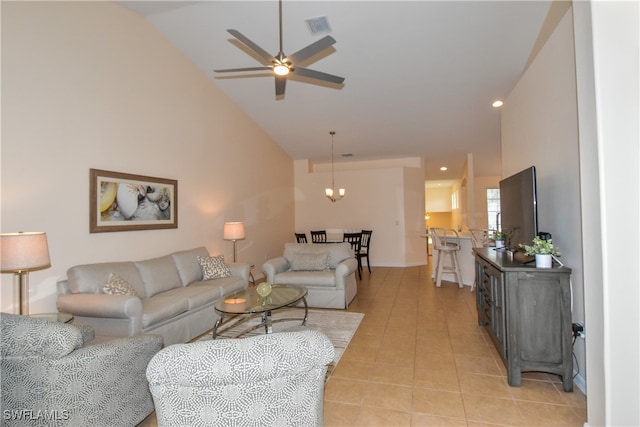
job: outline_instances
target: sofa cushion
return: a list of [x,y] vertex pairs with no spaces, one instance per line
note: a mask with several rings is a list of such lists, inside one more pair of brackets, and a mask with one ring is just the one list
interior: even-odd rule
[[188,305],[188,310],[192,310],[213,302],[220,298],[220,289],[216,286],[187,286],[185,287],[175,288],[157,295],[158,296],[168,296],[180,298],[186,298]]
[[188,310],[188,298],[171,295],[157,295],[152,298],[147,298],[142,301],[142,327],[143,329],[151,325],[154,325],[165,320],[171,319]]
[[330,269],[334,269],[344,260],[348,258],[353,258],[354,254],[350,244],[346,242],[340,243],[307,244],[289,243],[285,243],[283,255],[291,265],[293,259],[293,255],[300,252],[307,253],[328,253],[328,263]]
[[274,282],[278,284],[294,284],[303,286],[309,288],[336,288],[335,275],[335,271],[315,271],[311,272],[307,271],[288,271],[281,273],[275,275]]
[[219,293],[217,297],[220,298],[234,292],[246,289],[245,283],[243,279],[235,276],[229,277],[195,282],[189,285],[189,287],[212,287],[216,288],[218,293]]
[[292,255],[291,270],[294,271],[322,271],[328,269],[328,252],[314,253],[299,252]]
[[72,293],[89,293],[98,294],[102,292],[102,287],[107,281],[111,273],[115,274],[128,282],[135,290],[139,297],[147,297],[140,273],[133,262],[109,262],[107,263],[97,263],[74,266],[67,270],[67,275],[70,289]]
[[205,247],[200,247],[192,249],[176,252],[171,254],[179,274],[183,287],[193,282],[202,280],[202,270],[197,258],[197,256],[208,257],[209,253]]
[[127,281],[116,275],[112,273],[110,273],[107,283],[104,284],[102,288],[103,293],[111,295],[118,295],[137,296],[135,290]]
[[148,298],[158,293],[174,288],[182,286],[180,278],[172,257],[169,255],[142,261],[138,261],[134,263],[139,272]]
[[208,280],[220,278],[230,277],[231,273],[224,261],[224,255],[218,255],[220,256],[208,257],[204,257],[198,256],[197,258],[200,265],[202,269],[203,276],[202,280]]

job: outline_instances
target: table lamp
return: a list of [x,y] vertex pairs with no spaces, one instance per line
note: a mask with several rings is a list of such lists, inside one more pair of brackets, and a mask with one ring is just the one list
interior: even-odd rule
[[48,247],[46,233],[42,232],[18,232],[16,233],[4,233],[0,234],[0,263],[2,272],[13,272],[18,278],[17,285],[15,289],[15,295],[17,295],[17,304],[19,308],[19,314],[29,315],[29,294],[28,275],[29,271],[51,266]]
[[234,255],[233,260],[234,264],[237,260],[236,241],[245,239],[245,233],[244,226],[243,222],[225,222],[224,227],[223,236],[224,240],[228,240],[233,241],[233,253]]

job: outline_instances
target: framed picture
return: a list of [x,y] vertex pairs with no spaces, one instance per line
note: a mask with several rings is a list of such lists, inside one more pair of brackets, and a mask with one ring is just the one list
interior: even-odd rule
[[90,169],[90,233],[139,230],[178,228],[177,211],[177,180],[168,179],[122,173],[95,169]]

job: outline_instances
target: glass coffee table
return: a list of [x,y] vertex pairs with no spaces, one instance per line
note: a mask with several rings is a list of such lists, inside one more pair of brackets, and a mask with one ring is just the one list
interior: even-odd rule
[[259,295],[256,288],[252,287],[229,295],[217,302],[214,307],[219,316],[213,328],[212,336],[213,340],[221,333],[229,330],[257,316],[261,316],[261,322],[240,332],[234,333],[233,339],[263,326],[267,335],[273,332],[272,324],[276,322],[294,319],[282,319],[272,320],[272,312],[281,309],[289,307],[301,301],[304,303],[304,316],[301,325],[306,325],[308,310],[306,299],[307,289],[297,285],[285,285],[273,284],[270,294],[264,297]]

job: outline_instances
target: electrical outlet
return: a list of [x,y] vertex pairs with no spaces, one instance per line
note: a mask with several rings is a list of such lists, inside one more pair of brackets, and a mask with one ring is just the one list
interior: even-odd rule
[[583,324],[581,323],[573,323],[572,326],[573,336],[574,338],[579,337],[583,339],[585,339],[585,329]]

